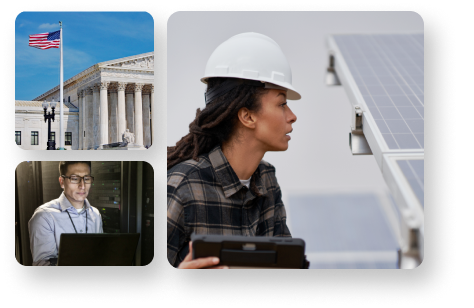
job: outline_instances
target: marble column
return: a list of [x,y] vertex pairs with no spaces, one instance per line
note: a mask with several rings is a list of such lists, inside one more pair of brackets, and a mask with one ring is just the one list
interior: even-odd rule
[[86,117],[85,122],[86,124],[84,128],[86,132],[86,137],[84,141],[84,149],[88,150],[93,148],[93,143],[94,139],[93,128],[94,127],[93,116],[94,111],[93,108],[93,88],[88,86],[85,90],[85,111],[86,111],[85,115]]
[[101,84],[97,83],[93,85],[93,149],[97,149],[99,147],[100,143],[100,119],[101,121],[100,114],[100,90]]
[[108,130],[109,126],[108,124],[109,120],[108,115],[108,99],[107,95],[108,93],[107,91],[110,83],[104,81],[100,83],[100,146],[103,146],[104,144],[108,144]]
[[109,87],[107,95],[107,102],[108,108],[107,106],[108,113],[107,118],[108,116],[108,128],[107,126],[108,134],[108,138],[107,143],[111,143],[112,134],[111,129],[112,131],[111,118],[111,96],[112,94],[110,90],[111,85],[109,85]]
[[150,126],[150,94],[148,93],[143,93],[142,96],[142,111],[143,121],[142,125],[143,129],[143,138],[144,144],[145,146],[149,146],[151,145]]
[[79,116],[79,120],[78,139],[78,150],[82,150],[83,146],[83,120],[85,116],[84,115],[84,106],[83,101],[84,97],[82,88],[77,91],[78,97],[78,102]]
[[126,99],[126,129],[129,129],[130,132],[134,133],[134,95],[133,93],[134,89],[134,85],[132,84],[128,84],[125,91]]
[[117,127],[118,129],[117,116],[117,88],[115,83],[109,86],[109,134],[108,143],[115,143],[119,141],[118,138],[118,134]]
[[154,105],[154,86],[152,83],[151,87],[150,98],[150,145],[154,144],[153,143],[153,114],[152,110]]
[[135,91],[134,95],[135,103],[135,115],[134,124],[135,144],[136,144],[140,146],[144,146],[143,139],[143,127],[142,122],[143,124],[142,109],[142,91],[144,84],[142,83],[136,83],[135,86]]
[[125,101],[125,91],[126,83],[124,82],[120,82],[117,84],[118,106],[117,105],[118,113],[118,141],[122,141],[122,136],[123,134],[126,130],[126,122]]

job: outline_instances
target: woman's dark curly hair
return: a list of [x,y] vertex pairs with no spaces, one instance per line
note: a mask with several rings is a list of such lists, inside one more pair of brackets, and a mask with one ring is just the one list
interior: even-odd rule
[[[237,112],[244,107],[254,112],[258,112],[261,106],[260,101],[260,96],[268,91],[263,88],[245,84],[240,84],[231,90],[217,97],[212,101],[202,110],[198,108],[196,112],[196,117],[193,122],[189,124],[189,133],[185,136],[173,146],[167,148],[167,168],[168,170],[180,162],[190,159],[198,160],[198,156],[211,150],[216,146],[228,141],[234,132],[235,125],[238,120]],[[228,78],[210,78],[207,82],[207,94],[212,88],[221,86]]]

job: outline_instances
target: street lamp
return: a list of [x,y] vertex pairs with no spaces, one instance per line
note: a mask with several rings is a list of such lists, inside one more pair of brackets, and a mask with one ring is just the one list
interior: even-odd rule
[[[51,133],[51,120],[55,121],[54,120],[54,116],[55,116],[54,112],[57,103],[53,101],[53,98],[49,104],[48,104],[45,100],[42,104],[42,106],[44,110],[44,116],[45,122],[48,121],[48,135],[47,150],[55,150],[55,141],[51,139],[52,134]],[[47,112],[48,106],[49,105],[51,106],[52,112]]]

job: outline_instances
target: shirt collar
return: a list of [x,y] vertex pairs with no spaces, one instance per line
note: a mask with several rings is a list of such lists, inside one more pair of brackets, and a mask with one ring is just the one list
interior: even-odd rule
[[[228,198],[237,192],[244,187],[237,176],[230,164],[223,153],[219,145],[209,152],[208,156],[211,163],[216,173],[218,181],[222,185],[225,197]],[[253,181],[257,190],[256,192],[260,195],[264,195],[267,191],[262,183],[259,167],[252,176],[250,187],[251,190]]]
[[[259,195],[265,195],[267,194],[267,190],[265,186],[260,172],[261,165],[260,163],[257,169],[252,176],[252,178],[254,181],[256,189]],[[252,182],[250,187],[252,188]]]
[[[74,208],[74,207],[67,198],[64,193],[63,191],[59,198],[59,202],[61,211],[65,211],[70,208]],[[87,209],[91,206],[86,198],[84,202],[85,208],[86,209]]]

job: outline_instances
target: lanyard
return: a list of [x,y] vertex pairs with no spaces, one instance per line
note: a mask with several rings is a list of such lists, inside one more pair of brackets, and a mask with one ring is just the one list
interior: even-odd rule
[[[87,223],[88,219],[87,208],[85,208],[86,212],[86,233],[85,231],[86,235],[88,230]],[[66,210],[67,213],[70,219],[76,233],[77,233],[77,231],[70,215],[68,211]]]

